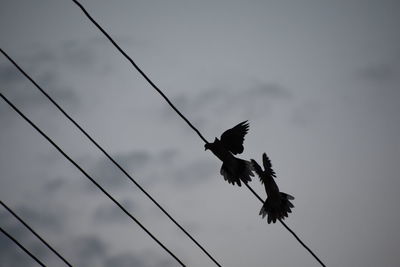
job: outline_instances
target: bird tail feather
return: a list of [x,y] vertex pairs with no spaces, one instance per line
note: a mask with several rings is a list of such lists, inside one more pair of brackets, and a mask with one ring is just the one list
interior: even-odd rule
[[280,199],[274,200],[276,199],[267,198],[262,207],[259,214],[264,218],[268,214],[267,221],[269,225],[271,222],[275,223],[277,219],[282,219],[282,220],[286,217],[288,217],[288,214],[292,212],[291,209],[295,207],[294,206],[291,202],[290,200],[294,200],[294,197],[288,194],[281,192],[280,193]]
[[229,164],[223,163],[220,172],[224,179],[233,185],[236,183],[240,186],[241,186],[241,181],[245,183],[251,182],[253,180],[250,178],[254,176],[253,171],[253,166],[250,161],[245,160],[237,158],[235,158],[232,164]]

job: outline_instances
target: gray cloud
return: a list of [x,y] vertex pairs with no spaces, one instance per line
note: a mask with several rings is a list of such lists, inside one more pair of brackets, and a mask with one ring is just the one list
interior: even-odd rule
[[[51,205],[43,206],[39,209],[23,205],[13,209],[17,215],[23,219],[27,223],[46,240],[51,242],[51,240],[47,239],[51,234],[60,235],[64,228],[64,216],[61,216],[51,209]],[[54,259],[54,255],[46,248],[44,244],[33,235],[26,227],[5,210],[0,213],[0,226],[2,227],[21,243],[36,256],[45,263],[49,262]],[[36,266],[36,263],[27,255],[15,245],[7,240],[5,241],[1,235],[0,240],[0,266],[10,266],[10,264],[15,264],[15,266]],[[67,213],[63,212],[63,215],[67,216]]]
[[127,254],[121,254],[109,257],[104,262],[104,266],[108,266],[125,267],[137,266],[138,267],[143,267],[150,266],[140,257],[139,257],[129,254],[125,253]]
[[397,79],[398,79],[400,73],[400,69],[398,65],[389,63],[381,63],[383,64],[378,64],[373,66],[369,66],[364,68],[359,71],[357,75],[363,79],[370,82],[379,83],[384,83],[393,81]]
[[26,233],[23,225],[19,223],[16,223],[15,218],[14,220],[12,216],[8,211],[5,210],[0,212],[0,225],[5,229],[14,237],[18,240],[26,237]]
[[64,66],[75,68],[86,68],[95,66],[99,44],[104,44],[97,38],[90,38],[92,39],[80,40],[65,40],[52,48],[40,46],[32,47],[33,53],[25,56],[21,61],[25,63],[31,70],[33,67],[41,69],[49,69],[50,66],[57,68]]
[[[127,153],[119,153],[112,155],[112,156],[121,167],[125,170],[136,180],[139,176],[148,185],[159,178],[154,178],[154,174],[152,166],[171,166],[177,156],[177,151],[174,149],[161,150],[158,154],[152,154],[145,151],[134,151]],[[128,183],[131,183],[119,169],[106,157],[102,157],[101,159],[94,163],[93,171],[90,172],[93,176],[100,184],[113,189],[119,189]],[[93,186],[89,185],[88,189],[92,192]],[[146,176],[146,179],[142,178]]]
[[149,260],[149,257],[144,255],[133,255],[130,253],[122,253],[124,254],[120,254],[113,256],[108,257],[104,262],[104,266],[127,267],[133,267],[131,266],[140,267],[161,267],[176,266],[176,263],[171,260],[159,260],[155,259]]
[[[49,102],[46,97],[34,91],[36,88],[29,88],[24,86],[24,88],[20,87],[16,89],[17,88],[6,87],[10,89],[3,90],[4,95],[8,98],[15,104],[19,106],[29,107],[31,108],[40,107],[44,104],[50,103]],[[65,87],[51,87],[56,89],[49,92],[52,98],[56,101],[60,103],[66,103],[73,107],[77,107],[79,103],[79,99],[77,95],[71,88]]]
[[295,124],[299,126],[306,126],[313,122],[318,118],[320,113],[321,113],[321,107],[318,103],[311,101],[312,102],[307,102],[300,105],[293,110],[292,121]]
[[132,266],[143,267],[152,266],[156,267],[160,266],[175,266],[176,264],[172,260],[166,259],[160,259],[150,251],[146,251],[139,254],[128,252],[113,254],[110,253],[110,247],[101,239],[93,235],[87,235],[89,236],[80,237],[74,240],[72,246],[75,255],[74,259],[78,262],[77,266],[106,266],[104,267],[112,266],[119,267]]
[[400,96],[399,84],[400,84],[400,60],[392,60],[373,65],[370,65],[357,71],[356,74],[356,81],[360,83],[361,87],[353,89],[354,97],[354,101],[359,107],[362,105],[375,106],[379,106],[379,111],[375,112],[374,113],[372,118],[377,118],[377,116],[383,116],[378,120],[389,120],[389,118],[396,120],[398,112],[398,100]]
[[[42,227],[54,231],[60,231],[62,228],[62,219],[57,217],[52,211],[49,207],[43,208],[39,210],[23,205],[13,209],[15,213],[25,221],[29,223],[34,228],[38,227]],[[2,225],[6,225],[7,227],[11,227],[10,231],[14,234],[19,235],[22,233],[21,229],[24,229],[24,226],[17,221],[17,219],[13,219],[11,214],[7,215],[8,212],[5,211],[1,213],[0,222]]]
[[292,95],[288,90],[279,84],[277,83],[270,83],[258,82],[248,90],[243,92],[243,96],[247,94],[252,97],[257,99],[261,97],[261,98],[280,99],[289,99],[293,96]]
[[[127,182],[124,174],[106,157],[102,157],[101,159],[96,162],[93,168],[93,177],[101,184],[113,188],[118,188],[122,186]],[[148,165],[152,158],[149,152],[142,151],[132,151],[134,152],[122,154],[124,153],[117,154],[111,155],[125,170],[134,175],[139,172]],[[94,188],[91,185],[90,188]]]
[[[37,266],[36,262],[32,259],[13,242],[9,238],[2,234],[0,234],[0,266]],[[18,239],[15,235],[12,234],[14,237]]]
[[8,64],[2,64],[4,65],[0,65],[0,82],[6,85],[12,86],[11,85],[17,82],[25,79],[25,76],[24,78],[15,67]]
[[[96,67],[96,61],[98,57],[99,44],[104,44],[104,40],[97,38],[92,38],[84,41],[68,40],[61,43],[55,48],[51,49],[48,47],[36,46],[31,49],[29,54],[15,58],[18,64],[47,92],[58,102],[69,105],[75,108],[79,106],[79,97],[71,85],[73,83],[63,79],[63,72],[70,70],[78,70]],[[26,78],[9,62],[5,60],[6,63],[0,64],[0,79],[1,89],[6,96],[17,103],[25,106],[36,107],[48,102],[46,98],[41,95],[30,81]],[[104,72],[104,67],[98,71]]]
[[[22,244],[31,252],[42,261],[45,262],[51,253],[26,227],[6,211],[0,212],[0,226],[2,227],[10,234]],[[0,236],[0,266],[10,266],[9,264],[15,264],[15,266],[36,266],[35,261],[18,247],[13,242],[3,235]],[[60,229],[60,221],[56,218],[45,211],[39,213],[25,207],[21,207],[14,211],[26,222],[36,230],[40,227],[54,231]],[[45,239],[46,239],[46,235],[40,234]]]
[[43,187],[43,191],[46,193],[51,193],[56,192],[64,186],[66,182],[65,181],[65,180],[61,178],[57,178],[49,181],[45,183]]
[[39,240],[37,239],[36,239],[30,244],[29,245],[30,251],[40,259],[50,265],[47,260],[47,258],[51,257],[53,253]]
[[161,151],[159,155],[158,156],[158,160],[162,162],[171,163],[171,161],[174,161],[179,154],[177,150],[175,149],[166,149],[162,151]]
[[[277,100],[289,100],[293,98],[292,93],[284,87],[277,83],[272,83],[256,81],[246,87],[246,89],[240,89],[240,90],[232,88],[227,89],[215,88],[204,90],[197,94],[189,97],[187,94],[183,94],[176,96],[173,100],[174,103],[186,113],[191,114],[198,123],[201,124],[203,120],[198,116],[203,116],[208,111],[214,114],[226,114],[232,112],[233,110],[246,113],[249,116],[259,116],[271,107]],[[163,114],[168,114],[168,116],[176,116],[169,111],[167,112],[163,112]]]
[[[46,97],[42,95],[34,85],[26,78],[13,66],[8,64],[0,66],[0,84],[2,84],[1,90],[4,95],[16,104],[31,108],[41,107],[49,102]],[[53,98],[59,103],[66,104],[75,108],[79,107],[79,98],[77,94],[70,85],[70,84],[62,79],[60,74],[53,68],[37,72],[36,71],[29,73],[29,66],[26,70],[29,75]],[[5,112],[8,109],[2,108]],[[23,62],[27,60],[20,60]]]
[[[56,55],[54,51],[50,49],[41,46],[37,46],[31,49],[32,53],[29,54],[22,58],[22,62],[24,62],[24,66],[25,65],[30,68],[37,67],[33,69],[45,69],[50,65],[48,64],[52,64],[52,65],[56,63]],[[21,66],[24,70],[26,68],[22,66]],[[16,62],[19,63],[19,61]]]
[[107,246],[100,238],[90,235],[86,236],[82,236],[76,239],[72,243],[72,247],[76,255],[73,258],[78,260],[78,266],[99,266],[104,259],[107,252]]
[[[67,254],[71,263],[77,266],[113,266],[117,267],[134,266],[142,267],[153,266],[176,266],[174,261],[167,259],[161,259],[149,252],[144,252],[139,254],[129,253],[110,254],[110,248],[101,238],[94,235],[88,235],[75,238],[70,241],[69,249],[73,253],[70,255],[63,250],[59,251],[62,255]],[[8,238],[1,234],[0,237],[0,266],[36,266],[36,262],[32,259]],[[16,238],[28,249],[43,262],[50,265],[61,262],[41,242],[35,239],[30,241],[25,238],[18,237],[12,234]]]
[[97,42],[89,41],[85,42],[81,42],[76,40],[71,40],[63,43],[60,50],[61,52],[56,59],[60,61],[73,67],[84,68],[91,67],[95,64],[96,60],[96,46]]
[[26,221],[33,225],[35,225],[38,227],[43,227],[50,230],[56,231],[60,231],[62,228],[62,219],[53,214],[53,212],[48,208],[44,208],[40,210],[38,210],[26,207],[27,206],[21,206],[23,207],[19,207],[16,211],[17,214]]
[[[96,58],[96,42],[86,41],[79,42],[75,40],[70,40],[68,41],[64,41],[54,48],[52,48],[41,46],[35,46],[22,56],[15,58],[11,55],[20,67],[36,80],[40,81],[44,83],[44,87],[48,86],[47,83],[57,81],[56,77],[60,69],[64,66],[75,68],[94,66]],[[0,67],[0,82],[7,83],[13,83],[26,80],[26,79],[12,63],[5,59],[4,62]]]
[[212,177],[213,177],[216,172],[214,163],[210,161],[206,160],[197,160],[188,164],[182,165],[175,168],[170,174],[171,178],[168,180],[174,181],[176,185],[183,186],[194,186],[197,184],[206,182]]

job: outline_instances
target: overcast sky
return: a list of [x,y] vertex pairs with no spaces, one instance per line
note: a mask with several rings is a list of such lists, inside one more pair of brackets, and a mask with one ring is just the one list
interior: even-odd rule
[[[246,119],[251,123],[242,158],[260,160],[264,151],[271,157],[280,190],[295,196],[293,213],[285,221],[328,266],[398,266],[400,259],[398,251],[400,240],[399,223],[400,182],[398,171],[400,160],[400,4],[396,1],[222,1],[128,1],[84,0],[84,4],[90,12],[210,141],[227,129]],[[111,45],[72,2],[67,0],[0,0],[0,45],[143,186],[224,266],[318,266],[317,262],[280,224],[270,225],[258,215],[262,204],[245,188],[227,184],[219,173],[221,162],[204,148],[201,140]],[[0,197],[75,266],[177,266],[176,262],[96,188],[72,165],[1,100],[0,107]],[[50,104],[4,57],[0,55],[0,91],[9,98],[140,220],[188,266],[213,266],[212,262]],[[6,212],[0,210],[0,226],[9,231],[49,266],[63,266],[60,261]],[[0,266],[35,266],[34,262],[2,234],[0,240]],[[250,185],[265,198],[263,188],[255,178]]]

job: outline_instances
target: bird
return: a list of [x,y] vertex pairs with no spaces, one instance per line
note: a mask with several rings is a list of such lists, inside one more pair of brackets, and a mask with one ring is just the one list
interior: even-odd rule
[[279,191],[278,186],[275,181],[276,175],[275,171],[272,169],[272,165],[270,160],[264,152],[262,159],[263,159],[264,171],[260,166],[254,159],[250,159],[254,170],[256,172],[265,188],[267,196],[267,198],[262,207],[259,213],[264,219],[268,214],[267,221],[269,225],[272,221],[274,223],[278,220],[282,220],[286,217],[288,217],[288,213],[291,213],[291,209],[295,207],[290,200],[294,200],[294,197],[288,194]]
[[220,140],[216,137],[213,143],[205,143],[205,150],[209,150],[223,162],[222,167],[221,165],[220,173],[228,183],[235,185],[235,183],[239,186],[241,186],[241,181],[247,183],[251,181],[251,177],[254,176],[251,163],[250,161],[245,160],[235,157],[236,154],[241,154],[244,150],[243,144],[244,140],[244,137],[247,133],[249,129],[249,125],[248,121],[243,121],[237,125],[232,128],[227,130],[221,135]]

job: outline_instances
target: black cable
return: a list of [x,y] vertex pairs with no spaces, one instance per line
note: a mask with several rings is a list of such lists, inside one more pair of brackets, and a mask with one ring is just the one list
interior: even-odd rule
[[71,264],[62,256],[47,242],[23,220],[10,208],[4,203],[0,199],[0,204],[9,212],[18,220],[27,228],[43,243],[54,253],[67,265],[71,267],[72,267],[72,264]]
[[[112,38],[90,15],[82,5],[76,0],[72,0],[83,12],[88,18],[106,37],[117,49],[135,68],[148,82],[167,102],[173,109],[198,135],[207,145],[208,142],[202,135],[199,130],[195,127],[193,125],[172,103],[166,96],[148,77],[138,66],[132,59]],[[281,222],[286,229],[290,231],[301,244],[315,257],[322,266],[325,266],[311,250],[300,240],[288,226],[281,221]],[[245,183],[250,190],[258,197],[259,197],[251,188],[247,183]],[[263,203],[262,199],[261,200]]]
[[99,189],[110,199],[130,218],[140,226],[144,231],[179,263],[181,266],[185,266],[181,260],[164,245],[160,241],[143,225],[113,197],[101,186],[88,174],[70,157],[66,153],[49,137],[28,118],[15,106],[0,92],[0,97],[22,117],[26,121],[37,131],[49,142],[67,159],[89,179]]
[[34,81],[14,60],[4,51],[0,48],[0,52],[23,74],[26,78],[30,80],[39,91],[44,95],[58,108],[60,112],[70,120],[90,141],[111,161],[122,173],[142,191],[162,212],[183,232],[218,266],[222,267],[215,258],[193,237],[163,208],[134,178],[115,160],[111,157],[109,153],[104,150],[79,124],[69,115],[64,110],[55,100]]
[[[313,252],[295,233],[295,232],[288,227],[283,221],[283,220],[279,218],[280,223],[290,232],[305,249],[321,264],[321,266],[327,267],[326,266]],[[264,204],[264,202],[262,198],[252,189],[248,183],[244,183],[251,192]]]
[[193,126],[191,122],[176,108],[168,98],[150,79],[139,67],[128,54],[124,51],[122,49],[112,38],[91,16],[82,5],[78,1],[74,0],[72,0],[83,12],[91,22],[95,25],[118,50],[133,66],[145,79],[165,100],[176,113],[192,128],[205,143],[208,143],[206,139],[205,139],[197,128]]
[[0,226],[0,231],[10,239],[17,245],[33,259],[40,265],[44,267],[46,266],[34,255],[20,243],[12,236],[1,227]]
[[[72,0],[83,12],[88,18],[106,37],[117,49],[134,67],[146,80],[150,84],[167,102],[171,107],[198,135],[207,145],[208,142],[202,135],[199,130],[195,127],[193,125],[172,103],[166,96],[148,77],[138,66],[132,59],[112,38],[91,16],[82,5],[76,0]],[[311,250],[302,242],[288,226],[281,221],[284,227],[291,232],[294,236],[317,260],[322,266],[325,266]],[[245,183],[250,190],[259,198],[259,197],[252,189],[247,183]],[[260,199],[262,202],[264,200]]]

